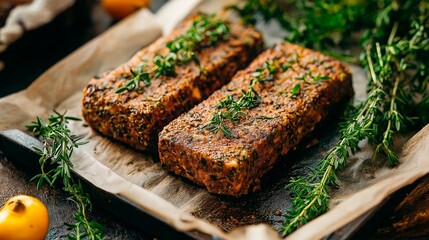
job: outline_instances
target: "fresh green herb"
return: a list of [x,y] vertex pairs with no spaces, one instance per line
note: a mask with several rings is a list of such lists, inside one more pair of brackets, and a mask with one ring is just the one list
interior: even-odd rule
[[295,84],[291,91],[292,97],[295,98],[297,98],[295,97],[299,94],[300,90],[300,83],[296,83],[298,84]]
[[258,18],[262,17],[265,21],[276,20],[288,34],[284,37],[288,41],[298,43],[313,48],[324,50],[331,49],[336,43],[341,45],[350,41],[351,33],[357,31],[368,24],[366,19],[359,18],[365,13],[372,10],[376,6],[375,1],[332,1],[320,0],[308,1],[296,0],[282,1],[280,6],[278,0],[246,0],[242,6],[235,5],[230,7],[238,13],[242,18],[244,22],[254,24]]
[[[326,81],[330,79],[328,76],[317,75],[313,75],[305,73],[300,76],[294,78],[300,80],[306,83],[307,84],[318,84],[322,81]],[[291,90],[292,97],[295,98],[299,94],[301,87],[300,83],[298,83],[294,85],[294,86]]]
[[225,122],[228,118],[229,119],[233,122],[237,121],[238,119],[238,113],[242,114],[238,111],[236,116],[232,116],[226,115],[230,113],[226,112],[219,111],[214,114],[212,118],[210,123],[204,127],[214,133],[220,132],[219,131],[219,130],[223,133],[225,137],[230,138],[231,138],[231,133],[230,129],[226,126]]
[[169,42],[166,43],[166,46],[169,51],[166,55],[155,55],[152,61],[154,66],[149,66],[149,62],[145,62],[136,69],[131,69],[130,71],[132,76],[126,85],[116,90],[116,93],[120,93],[124,91],[131,91],[139,88],[139,82],[141,81],[146,85],[150,85],[152,76],[156,77],[163,76],[174,76],[176,66],[184,65],[192,61],[201,68],[199,59],[197,58],[196,53],[199,49],[215,45],[218,41],[227,39],[230,31],[228,24],[221,20],[217,19],[214,14],[209,15],[203,14],[199,14],[193,21],[190,29],[183,34]]
[[242,110],[254,108],[259,105],[261,101],[261,97],[254,88],[256,84],[263,83],[268,81],[272,81],[275,73],[278,72],[279,68],[276,63],[271,63],[266,61],[261,68],[257,68],[255,72],[252,75],[250,82],[250,88],[246,91],[242,90],[242,96],[238,100],[234,100],[233,96],[228,96],[217,104],[216,108],[221,109],[226,108],[226,111],[219,111],[214,114],[209,124],[205,125],[205,128],[209,130],[213,133],[218,133],[220,129],[226,138],[231,138],[231,133],[230,129],[226,126],[225,121],[229,120],[234,124],[240,120],[240,116],[243,116],[247,114]]
[[316,75],[315,76],[310,74],[305,73],[298,77],[296,77],[296,79],[301,80],[308,84],[320,83],[321,81],[325,81],[331,79],[328,76]]
[[239,14],[244,23],[251,24],[256,24],[258,16],[262,16],[265,21],[268,21],[272,19],[276,19],[284,28],[290,25],[285,17],[283,9],[279,7],[279,5],[273,0],[248,0],[246,1],[241,1],[245,3],[241,6],[237,5],[232,5],[228,7],[228,8],[233,10]]
[[312,77],[313,82],[317,82],[330,80],[331,79],[327,76],[317,75],[313,76],[315,75],[310,75],[311,79]]
[[[327,211],[329,203],[328,186],[338,186],[338,180],[335,173],[338,169],[346,165],[349,154],[347,149],[351,149],[352,153],[357,152],[359,140],[366,139],[375,146],[374,158],[379,153],[385,154],[389,164],[394,165],[398,164],[398,158],[395,152],[391,149],[394,134],[407,127],[411,127],[411,119],[418,120],[417,116],[407,113],[408,109],[414,109],[421,103],[413,101],[411,96],[417,93],[415,86],[421,86],[421,82],[427,82],[427,75],[418,73],[417,68],[423,68],[424,61],[420,62],[419,55],[428,52],[427,8],[423,8],[421,3],[416,2],[399,6],[398,2],[393,1],[382,8],[376,18],[384,17],[383,21],[378,22],[375,29],[369,30],[375,34],[364,35],[364,58],[362,63],[369,74],[368,97],[365,102],[356,108],[354,114],[348,117],[348,121],[343,124],[340,139],[336,146],[328,152],[327,156],[319,163],[317,168],[308,176],[304,178],[300,177],[292,180],[288,186],[293,196],[292,206],[286,215],[286,220],[283,230],[283,234],[288,234],[301,225]],[[393,21],[400,10],[404,18],[415,19],[410,23],[405,19]],[[398,28],[399,21],[404,22],[409,29],[401,29],[401,35]],[[388,28],[392,30],[384,36],[380,35],[380,31]],[[418,18],[412,13],[421,13]],[[413,9],[416,5],[418,9]]]
[[282,67],[282,71],[284,72],[288,70],[290,67],[291,69],[291,65],[287,64],[283,64]]
[[[314,48],[337,57],[342,55],[332,51],[330,47],[350,46],[353,42],[352,33],[358,34],[362,30],[366,30],[361,38],[362,48],[362,57],[360,63],[369,75],[368,98],[351,112],[346,112],[346,122],[341,125],[340,138],[338,142],[318,165],[308,176],[291,179],[287,187],[293,196],[291,209],[285,214],[286,219],[282,232],[285,236],[304,224],[328,210],[329,202],[328,187],[338,185],[336,171],[347,164],[348,154],[357,152],[359,141],[365,139],[376,148],[374,156],[382,154],[390,165],[398,165],[398,158],[392,147],[394,135],[402,130],[423,126],[429,122],[429,66],[427,60],[429,53],[429,2],[421,0],[400,1],[394,0],[344,1],[304,1],[292,0],[283,2],[287,11],[282,11],[275,0],[247,0],[242,7],[232,7],[247,21],[253,22],[260,15],[266,20],[277,20],[288,33],[286,40]],[[323,76],[306,76],[298,76],[299,80],[317,82],[329,79]]]
[[47,182],[51,187],[57,182],[62,180],[63,189],[70,194],[69,200],[75,203],[77,207],[77,213],[74,214],[75,223],[71,224],[66,222],[66,224],[72,232],[67,235],[67,239],[89,239],[94,240],[103,239],[103,227],[97,222],[88,220],[87,215],[88,211],[91,211],[92,207],[88,194],[84,192],[80,180],[75,180],[71,173],[72,163],[70,159],[74,149],[86,143],[82,138],[72,134],[66,123],[70,121],[80,121],[80,119],[67,116],[54,111],[56,115],[51,115],[47,121],[40,117],[34,122],[27,126],[27,129],[33,132],[35,136],[39,137],[43,143],[43,149],[36,148],[35,151],[41,155],[39,161],[41,173],[35,176],[32,180],[37,180],[37,188],[41,187],[43,182]]

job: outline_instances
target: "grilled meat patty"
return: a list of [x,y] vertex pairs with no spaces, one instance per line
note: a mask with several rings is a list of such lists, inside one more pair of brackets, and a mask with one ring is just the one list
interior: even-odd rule
[[[258,56],[247,68],[237,73],[231,81],[213,94],[209,98],[171,122],[160,132],[158,149],[161,163],[168,170],[207,188],[209,192],[237,197],[260,188],[260,179],[273,165],[280,156],[285,154],[298,145],[301,139],[313,131],[316,125],[327,117],[333,107],[350,98],[353,94],[350,71],[338,61],[314,51],[295,45],[287,43],[281,43],[267,50]],[[229,138],[221,131],[215,133],[207,128],[214,115],[223,109],[219,106],[219,102],[230,96],[237,101],[243,94],[243,90],[248,90],[259,69],[263,67],[266,62],[277,64],[281,70],[273,74],[273,79],[255,84],[254,88],[260,97],[260,104],[253,108],[241,110],[242,112],[234,123],[227,119],[223,122],[230,133]]]
[[84,90],[83,99],[83,116],[91,127],[106,136],[128,144],[140,150],[155,150],[158,142],[158,134],[169,122],[190,109],[196,104],[205,99],[218,88],[230,81],[231,77],[240,69],[245,67],[262,49],[263,41],[261,34],[252,27],[229,22],[230,32],[226,40],[222,40],[211,47],[202,48],[197,51],[196,56],[204,70],[202,71],[193,61],[176,67],[175,76],[151,76],[151,85],[140,83],[140,87],[136,90],[119,93],[114,93],[117,89],[124,86],[132,76],[129,69],[134,69],[144,62],[151,62],[156,54],[165,55],[168,51],[166,43],[183,34],[189,29],[194,18],[190,18],[171,34],[158,40],[149,46],[136,53],[128,62],[110,72],[103,73],[98,77],[92,79]]

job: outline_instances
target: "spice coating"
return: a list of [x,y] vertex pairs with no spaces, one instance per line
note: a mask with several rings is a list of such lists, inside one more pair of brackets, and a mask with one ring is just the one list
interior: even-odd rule
[[[287,43],[281,43],[267,50],[261,54],[245,69],[237,73],[230,82],[204,101],[166,126],[159,136],[159,154],[161,163],[166,169],[206,187],[209,192],[238,197],[256,190],[260,187],[260,179],[273,165],[280,155],[284,155],[297,146],[302,138],[312,132],[317,124],[327,117],[331,110],[340,103],[350,98],[353,94],[350,71],[338,61],[311,50],[295,45]],[[205,127],[210,121],[213,114],[220,110],[215,106],[229,95],[236,99],[240,98],[243,89],[249,89],[252,77],[257,69],[267,62],[279,62],[285,67],[274,75],[273,80],[255,85],[255,89],[261,97],[261,104],[251,109],[245,109],[240,121],[233,123],[229,121],[224,122],[232,134],[228,139],[222,132],[212,133]],[[299,83],[299,92],[295,89]]]
[[90,126],[104,135],[128,144],[140,150],[155,150],[157,145],[158,134],[165,125],[206,98],[217,89],[229,81],[236,72],[247,65],[261,51],[263,42],[261,34],[252,27],[229,22],[230,32],[226,40],[220,41],[213,46],[199,49],[196,54],[203,70],[193,62],[175,67],[175,76],[167,76],[151,77],[151,85],[146,85],[140,82],[140,87],[135,90],[115,93],[117,89],[123,87],[132,76],[130,70],[145,62],[151,62],[156,53],[162,55],[167,53],[166,43],[186,32],[191,26],[194,16],[184,21],[183,25],[169,35],[161,38],[149,46],[136,53],[129,61],[110,72],[103,73],[100,77],[92,79],[84,90],[83,103],[83,116]]

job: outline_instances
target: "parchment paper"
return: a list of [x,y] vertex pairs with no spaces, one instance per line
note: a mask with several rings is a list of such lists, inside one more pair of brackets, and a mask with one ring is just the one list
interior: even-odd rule
[[[281,226],[281,215],[269,220],[256,218],[245,221],[255,223],[263,222],[271,225],[262,224],[238,229],[239,223],[226,228],[218,218],[197,213],[206,211],[207,203],[211,204],[224,201],[221,197],[210,194],[204,189],[168,173],[162,169],[156,158],[146,153],[136,151],[124,145],[101,136],[81,122],[74,122],[69,125],[75,134],[82,135],[90,140],[89,144],[82,146],[73,156],[74,170],[98,187],[109,192],[123,196],[149,212],[180,230],[185,231],[193,229],[227,239],[275,239],[280,237],[273,228]],[[61,111],[68,110],[68,115],[81,116],[81,104],[82,90],[92,76],[112,68],[126,61],[138,50],[153,41],[163,33],[167,32],[192,10],[199,9],[217,11],[229,1],[205,1],[199,6],[200,0],[178,0],[169,2],[156,17],[147,10],[143,10],[122,21],[51,68],[37,79],[30,87],[23,91],[0,99],[0,130],[16,128],[22,129],[37,116],[47,116],[54,109]],[[318,239],[343,226],[379,203],[391,193],[423,176],[429,172],[429,127],[426,127],[408,142],[400,160],[403,163],[393,170],[384,165],[383,161],[370,161],[371,149],[362,143],[362,151],[350,159],[351,165],[340,173],[343,189],[334,193],[331,210],[327,213],[309,223],[288,237],[288,239]],[[351,65],[354,76],[354,85],[357,100],[365,98],[365,79],[362,69]],[[276,26],[262,26],[265,37],[270,44],[280,39],[281,31],[275,30]],[[226,209],[218,211],[229,212],[233,218],[236,209]],[[329,138],[326,148],[335,142],[335,136]],[[265,208],[274,203],[268,201],[258,207]],[[275,181],[277,177],[274,170],[268,174]],[[395,143],[400,149],[406,138]],[[280,202],[284,201],[287,208],[289,199],[276,199]],[[164,21],[169,15],[177,17]],[[306,159],[300,159],[301,164],[306,164]],[[202,217],[212,223],[193,216]],[[242,200],[233,200],[240,204]]]

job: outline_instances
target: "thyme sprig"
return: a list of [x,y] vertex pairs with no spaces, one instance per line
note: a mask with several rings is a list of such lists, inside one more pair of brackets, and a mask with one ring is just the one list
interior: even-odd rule
[[214,14],[199,14],[193,21],[190,28],[185,33],[166,43],[166,46],[169,52],[165,55],[158,54],[153,57],[152,62],[152,66],[146,61],[141,64],[135,69],[130,69],[131,74],[132,76],[126,85],[116,90],[116,93],[120,93],[124,91],[130,91],[138,89],[141,80],[146,85],[151,85],[151,77],[168,76],[174,76],[176,67],[182,65],[186,64],[192,61],[199,67],[201,68],[199,59],[197,58],[196,53],[199,49],[209,47],[214,45],[219,41],[227,39],[230,31],[229,25],[225,22],[219,19],[218,20]]
[[[338,186],[338,181],[335,172],[346,165],[349,155],[355,153],[358,149],[358,144],[360,140],[366,139],[375,146],[374,158],[377,154],[385,154],[388,164],[393,165],[399,164],[397,155],[392,149],[393,138],[394,134],[411,125],[411,121],[406,121],[407,117],[417,119],[405,110],[414,108],[422,102],[413,101],[411,96],[417,93],[414,86],[421,86],[421,82],[427,82],[428,77],[416,72],[417,65],[425,63],[416,61],[419,54],[428,53],[428,47],[423,47],[422,43],[427,43],[428,30],[427,25],[412,13],[418,12],[427,19],[427,13],[418,1],[414,2],[414,6],[410,5],[400,6],[398,2],[393,1],[388,4],[378,13],[377,18],[383,15],[386,19],[377,23],[376,28],[385,29],[390,27],[391,31],[384,36],[379,35],[380,31],[372,29],[377,35],[364,35],[364,58],[362,62],[369,75],[368,97],[354,112],[342,126],[340,140],[328,153],[312,173],[305,177],[299,177],[291,180],[287,186],[293,196],[291,209],[285,215],[286,219],[282,232],[285,235],[290,233],[303,224],[327,211],[329,204],[329,198],[328,190],[329,186]],[[398,14],[399,10],[402,14],[406,14],[405,18],[412,19],[412,23],[408,23],[408,29],[401,29],[402,35],[398,29],[399,21],[391,22],[392,16]],[[417,5],[417,9],[411,9]]]
[[[285,214],[286,219],[282,232],[285,236],[295,229],[327,211],[329,206],[329,186],[338,186],[336,171],[347,164],[348,156],[357,152],[359,141],[365,139],[375,147],[374,157],[383,154],[389,165],[398,165],[398,157],[392,148],[394,135],[405,129],[423,126],[429,122],[429,66],[427,62],[429,55],[429,3],[421,0],[399,1],[394,0],[346,1],[304,1],[292,0],[284,2],[283,10],[275,0],[247,0],[239,7],[233,7],[246,21],[255,22],[257,18],[262,16],[266,20],[277,20],[288,33],[286,40],[317,49],[337,57],[339,53],[330,51],[330,46],[340,47],[349,46],[353,41],[352,33],[358,34],[362,30],[366,30],[361,38],[362,48],[362,57],[360,63],[369,75],[368,98],[351,112],[346,112],[346,121],[341,124],[340,139],[308,176],[293,178],[287,186],[293,196],[291,209]],[[300,88],[297,84],[291,91],[292,95],[298,94]],[[306,80],[306,76],[302,76],[302,80]]]
[[91,211],[92,205],[88,194],[84,192],[80,181],[75,179],[71,174],[72,164],[70,158],[73,153],[74,149],[87,143],[80,137],[72,134],[67,125],[68,121],[81,121],[78,118],[67,116],[56,111],[54,111],[55,114],[50,116],[47,120],[37,116],[37,120],[26,126],[28,130],[32,131],[34,135],[40,138],[43,144],[43,149],[35,148],[35,151],[41,156],[39,160],[40,168],[41,173],[34,176],[32,180],[37,180],[37,187],[39,190],[45,181],[51,186],[62,180],[63,190],[70,194],[69,200],[76,204],[77,211],[74,215],[75,223],[65,223],[72,232],[67,234],[67,238],[72,240],[83,239],[99,240],[103,239],[103,227],[98,223],[94,221],[90,221],[87,216],[88,211]]
[[220,110],[214,113],[210,123],[204,127],[213,133],[218,133],[220,130],[224,135],[225,137],[229,138],[231,137],[231,133],[230,129],[225,125],[228,120],[234,124],[240,120],[240,117],[247,114],[242,110],[249,109],[247,110],[254,108],[260,104],[262,99],[261,97],[255,89],[255,85],[259,83],[264,83],[268,81],[273,81],[274,75],[281,67],[277,63],[266,61],[262,67],[256,69],[252,76],[249,89],[246,91],[242,89],[242,96],[236,101],[230,94],[224,99],[220,100],[216,107],[218,109],[227,109],[225,110]]

